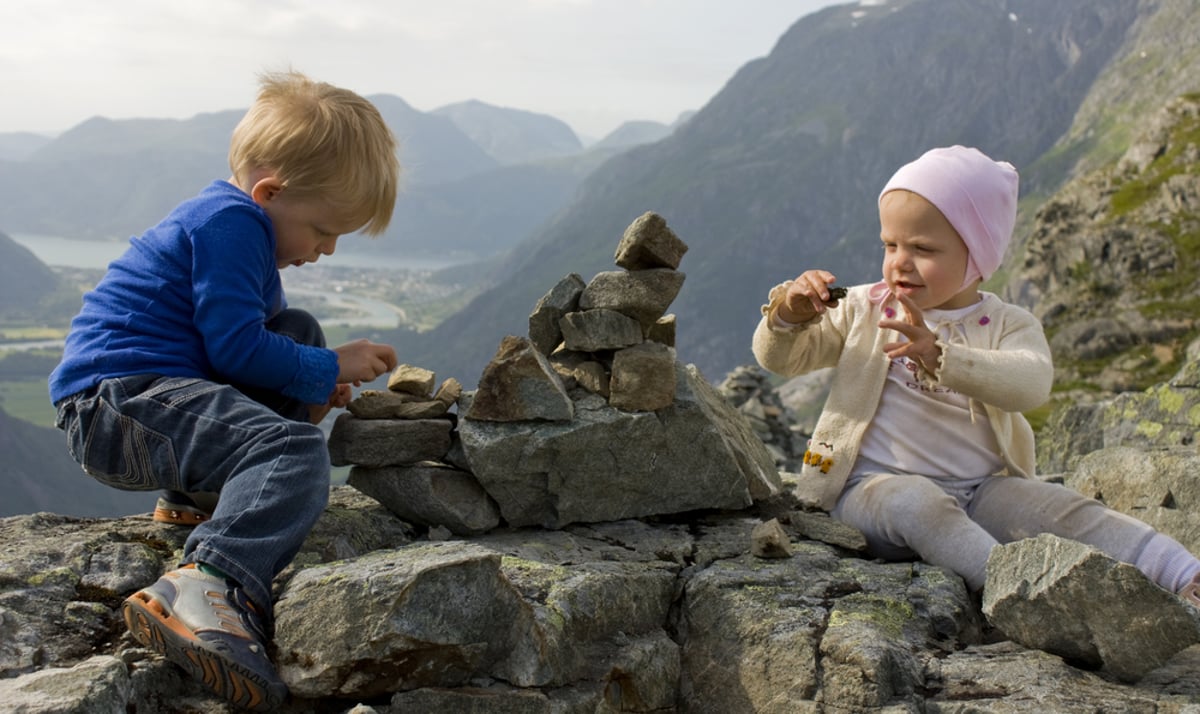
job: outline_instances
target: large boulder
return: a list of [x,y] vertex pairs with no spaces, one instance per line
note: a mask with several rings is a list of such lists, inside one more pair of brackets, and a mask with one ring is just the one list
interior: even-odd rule
[[571,422],[497,422],[472,419],[469,406],[457,430],[472,472],[498,505],[508,525],[559,528],[571,523],[594,522],[707,509],[739,509],[779,492],[781,484],[774,460],[743,417],[721,398],[696,369],[676,363],[675,373],[677,388],[673,403],[657,411],[631,412],[611,407],[603,398],[578,390]]
[[1200,617],[1194,607],[1153,583],[1131,565],[1118,562],[1095,548],[1047,534],[995,547],[988,560],[982,609],[992,623],[1015,641],[1105,671],[1124,682],[1135,682],[1183,650],[1200,642]]

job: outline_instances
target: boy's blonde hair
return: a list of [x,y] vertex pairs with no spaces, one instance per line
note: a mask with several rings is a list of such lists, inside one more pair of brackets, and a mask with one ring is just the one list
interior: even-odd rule
[[261,74],[258,98],[234,130],[228,159],[234,176],[240,183],[255,169],[270,169],[293,195],[321,198],[352,220],[361,221],[365,234],[380,235],[390,222],[398,190],[399,174],[396,140],[375,106],[355,92],[312,80],[295,71]]

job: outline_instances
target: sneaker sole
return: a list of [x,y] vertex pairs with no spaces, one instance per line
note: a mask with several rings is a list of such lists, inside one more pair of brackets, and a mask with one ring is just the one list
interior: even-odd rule
[[209,520],[209,515],[203,513],[186,510],[156,507],[153,514],[152,519],[155,522],[177,525],[194,526]]
[[154,650],[185,670],[215,694],[242,707],[256,711],[270,711],[280,706],[285,697],[272,692],[259,675],[208,649],[163,608],[160,603],[141,591],[127,598],[122,609],[126,626],[139,643]]

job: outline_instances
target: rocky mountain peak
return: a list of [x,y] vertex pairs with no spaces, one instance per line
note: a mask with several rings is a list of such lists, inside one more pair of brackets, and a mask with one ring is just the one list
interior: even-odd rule
[[1036,214],[1023,264],[1011,290],[1015,299],[1031,306],[1046,327],[1056,361],[1056,384],[1065,391],[1089,390],[1110,393],[1141,389],[1169,377],[1183,363],[1185,346],[1197,332],[1200,291],[1200,159],[1200,95],[1186,95],[1171,102],[1158,112],[1116,164],[1090,173],[1070,183],[1043,204]]

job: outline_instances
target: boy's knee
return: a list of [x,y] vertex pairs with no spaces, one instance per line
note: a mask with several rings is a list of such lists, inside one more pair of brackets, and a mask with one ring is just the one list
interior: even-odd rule
[[315,463],[319,463],[323,461],[325,466],[329,466],[328,447],[325,435],[316,425],[295,421],[286,421],[285,425],[289,433],[288,437],[289,441],[294,442],[296,451],[302,452],[303,456],[310,459]]
[[299,344],[317,347],[325,347],[326,343],[323,331],[318,320],[311,313],[295,308],[286,308],[266,322],[266,327],[268,331],[288,337]]

